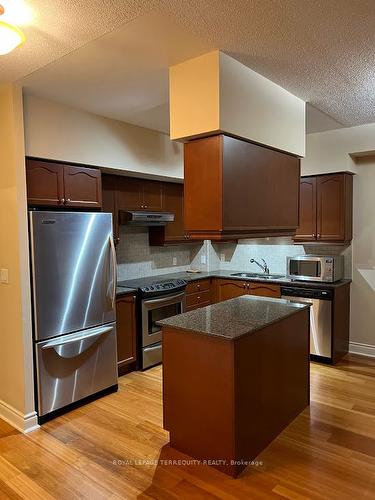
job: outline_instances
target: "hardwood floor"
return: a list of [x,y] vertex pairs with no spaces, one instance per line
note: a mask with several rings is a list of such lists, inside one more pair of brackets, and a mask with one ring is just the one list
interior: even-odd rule
[[[39,430],[24,436],[0,420],[0,498],[48,499],[53,498],[61,500],[75,498],[102,499],[163,499],[184,498],[267,499],[278,498],[301,499],[375,499],[375,359],[350,355],[335,368],[315,364],[311,364],[311,404],[258,458],[262,465],[248,467],[236,481],[205,465],[179,464],[167,462],[190,459],[168,447],[168,434],[162,428],[161,383],[161,367],[156,367],[144,373],[134,372],[121,378],[119,391],[48,423]],[[158,466],[152,462],[159,459]]]

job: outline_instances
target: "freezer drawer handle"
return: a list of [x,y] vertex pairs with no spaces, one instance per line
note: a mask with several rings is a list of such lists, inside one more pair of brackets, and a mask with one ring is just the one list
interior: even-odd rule
[[107,333],[114,329],[111,325],[110,327],[105,327],[98,329],[96,329],[90,334],[65,340],[58,340],[52,341],[47,344],[45,344],[42,348],[43,350],[46,349],[54,348],[60,346],[76,343],[80,341],[89,339],[94,337],[98,337]]

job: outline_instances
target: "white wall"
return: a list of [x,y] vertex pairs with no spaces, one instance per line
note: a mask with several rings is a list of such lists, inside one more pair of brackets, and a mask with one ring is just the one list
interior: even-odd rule
[[[357,162],[358,173],[354,178],[354,214],[353,261],[353,281],[351,287],[351,342],[355,342],[354,350],[375,355],[375,157],[362,159]],[[366,348],[369,344],[372,348]]]
[[220,130],[266,145],[301,156],[305,156],[305,102],[273,82],[259,74],[220,51]]
[[6,420],[21,431],[29,430],[37,424],[34,403],[31,309],[27,217],[23,124],[22,97],[21,89],[9,84],[0,85],[0,268],[9,270],[9,284],[0,283],[0,417]]
[[183,178],[183,157],[181,144],[171,142],[168,136],[154,131],[107,118],[33,96],[24,96],[24,108],[26,155],[31,156],[104,167],[134,173],[149,174],[160,177]]
[[170,99],[171,137],[175,140],[182,140],[202,134],[224,132],[301,156],[305,155],[305,102],[295,96],[278,85],[222,52],[216,50],[209,53],[170,67]]
[[339,171],[350,171],[357,172],[357,168],[354,161],[350,155],[355,155],[372,154],[375,150],[375,123],[364,125],[311,134],[306,136],[306,156],[301,162],[301,171],[302,175],[310,175],[322,173],[327,173]]

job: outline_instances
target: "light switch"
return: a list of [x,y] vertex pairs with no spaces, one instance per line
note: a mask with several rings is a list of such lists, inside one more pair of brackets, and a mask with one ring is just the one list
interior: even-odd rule
[[9,282],[9,276],[8,269],[0,269],[0,282],[4,284],[8,284]]
[[172,262],[173,262],[173,266],[176,266],[177,264],[177,257],[173,257]]

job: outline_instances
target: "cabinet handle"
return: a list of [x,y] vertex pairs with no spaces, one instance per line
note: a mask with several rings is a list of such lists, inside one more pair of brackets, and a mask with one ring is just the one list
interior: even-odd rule
[[149,207],[146,205],[143,207],[146,209]]
[[67,198],[69,199],[66,199],[65,204],[67,204],[71,202],[71,199]]
[[63,197],[60,201],[60,204],[65,204],[65,200]]
[[197,300],[200,301],[200,296],[199,297],[198,295]]
[[318,240],[321,236],[321,234],[319,232],[317,235]]

